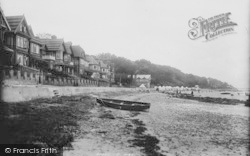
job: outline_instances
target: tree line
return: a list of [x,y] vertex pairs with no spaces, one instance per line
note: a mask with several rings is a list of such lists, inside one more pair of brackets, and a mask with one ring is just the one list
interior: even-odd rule
[[[197,76],[192,74],[187,74],[175,68],[165,65],[160,65],[154,64],[149,61],[144,59],[133,61],[130,60],[123,57],[119,57],[115,55],[108,53],[102,53],[96,56],[98,57],[98,58],[109,61],[110,63],[114,64],[115,70],[115,82],[117,83],[121,82],[124,86],[129,86],[133,85],[133,80],[132,75],[139,74],[150,74],[152,78],[151,82],[151,86],[152,85],[176,86],[193,87],[198,84],[200,88],[217,89],[236,89],[231,85],[227,83],[213,78],[209,78]],[[130,75],[132,76],[127,76]]]

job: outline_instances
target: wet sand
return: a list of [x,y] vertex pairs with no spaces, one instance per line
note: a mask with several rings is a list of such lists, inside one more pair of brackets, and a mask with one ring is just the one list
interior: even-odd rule
[[[97,107],[91,110],[90,116],[90,120],[86,121],[85,120],[79,121],[80,131],[72,144],[74,149],[64,151],[64,156],[123,156],[163,155],[184,155],[214,155],[218,156],[231,155],[249,155],[249,107],[245,107],[244,104],[236,105],[224,105],[207,103],[183,99],[171,98],[165,94],[159,93],[138,93],[119,96],[114,98],[139,101],[152,103],[149,112],[140,112],[140,113],[125,111],[102,107]],[[152,139],[143,142],[145,146],[140,146],[142,142],[142,137]],[[154,143],[154,149],[147,150],[153,139]],[[136,141],[141,140],[140,144]]]

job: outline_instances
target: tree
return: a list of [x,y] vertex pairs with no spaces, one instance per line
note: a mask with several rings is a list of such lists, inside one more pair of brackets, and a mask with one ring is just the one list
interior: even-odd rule
[[57,38],[57,36],[55,35],[53,35],[49,33],[40,33],[36,35],[38,37],[42,39],[50,39]]
[[120,82],[126,85],[130,85],[132,82],[132,75],[137,74],[150,74],[152,79],[151,84],[156,85],[161,85],[176,86],[195,87],[193,86],[198,85],[202,88],[223,89],[229,89],[234,88],[234,87],[224,82],[211,78],[200,77],[192,74],[186,74],[181,71],[178,69],[168,66],[164,65],[160,65],[154,64],[147,60],[143,59],[135,61],[132,61],[123,57],[118,57],[112,54],[108,53],[102,53],[97,56],[98,58],[106,60],[110,60],[110,62],[114,63],[116,76],[115,79],[116,83]]

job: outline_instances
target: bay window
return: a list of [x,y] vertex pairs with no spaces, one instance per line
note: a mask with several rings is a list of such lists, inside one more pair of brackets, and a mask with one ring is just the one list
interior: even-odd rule
[[27,38],[22,38],[24,37],[17,36],[16,44],[17,46],[18,47],[26,49],[28,48],[28,42]]
[[32,53],[40,54],[40,46],[36,44],[32,43],[31,44],[31,48],[30,46],[31,50]]

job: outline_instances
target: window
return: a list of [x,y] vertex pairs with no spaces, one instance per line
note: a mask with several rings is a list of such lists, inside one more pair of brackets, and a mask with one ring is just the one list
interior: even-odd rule
[[28,48],[28,40],[25,38],[18,36],[17,35],[17,40],[16,41],[17,47],[23,48],[26,49]]
[[66,62],[70,62],[71,60],[71,56],[68,54],[64,54],[64,61]]
[[23,27],[23,32],[26,33],[27,31],[26,27]]
[[22,31],[22,25],[20,25],[19,30],[20,31]]
[[40,54],[40,49],[39,45],[32,43],[31,44],[31,48],[30,46],[31,50],[32,53]]
[[24,64],[23,55],[19,54],[17,54],[17,64],[22,65]]
[[17,54],[16,60],[17,58],[17,64],[25,66],[28,66],[29,62],[29,61],[28,57],[21,54]]
[[27,33],[27,28],[23,25],[21,24],[19,28],[19,31],[22,32]]

